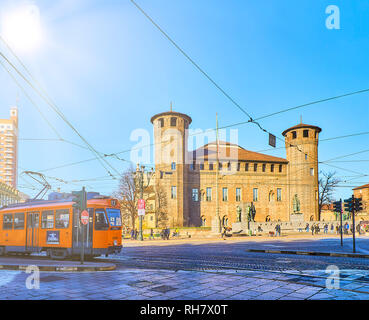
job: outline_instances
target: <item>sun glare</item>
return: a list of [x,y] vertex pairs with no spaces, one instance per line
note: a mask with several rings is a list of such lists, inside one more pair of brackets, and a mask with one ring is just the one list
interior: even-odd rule
[[12,47],[16,50],[23,51],[33,51],[40,46],[42,39],[42,32],[39,8],[35,5],[24,5],[26,6],[19,7],[3,15],[1,26],[1,34],[8,43]]

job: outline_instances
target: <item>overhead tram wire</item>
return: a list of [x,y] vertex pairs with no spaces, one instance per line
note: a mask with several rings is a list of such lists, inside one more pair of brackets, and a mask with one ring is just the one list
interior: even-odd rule
[[13,75],[8,68],[4,65],[2,61],[0,61],[1,65],[8,74],[13,80],[27,98],[40,114],[41,116],[47,124],[52,130],[57,135],[58,139],[18,139],[21,141],[58,141],[63,142],[80,147],[81,148],[88,149],[88,148],[67,140],[61,137],[61,136],[56,129],[48,120],[44,114],[34,101],[28,94],[25,90]]
[[55,105],[42,88],[36,88],[14,65],[1,51],[0,56],[7,62],[26,83],[47,103],[59,116],[80,138],[88,147],[91,152],[96,155],[100,163],[108,173],[110,175],[113,177],[109,169],[107,169],[104,163],[112,169],[118,174],[119,174],[118,170],[117,170],[104,158],[100,156],[100,155],[89,143],[79,132],[66,118],[59,108]]
[[[240,110],[248,116],[249,120],[244,123],[252,123],[258,125],[259,129],[266,133],[273,134],[267,130],[260,125],[256,120],[252,118],[250,114],[243,108],[226,92],[188,55],[168,34],[133,0],[130,0],[133,5],[155,26],[174,47],[178,49],[185,58],[198,70],[226,97]],[[258,119],[263,119],[269,116],[275,115],[281,113],[296,109],[306,106],[319,103],[352,95],[367,92],[369,92],[369,89],[362,90],[334,97],[320,100],[310,103],[286,109],[279,112],[276,112],[270,115],[264,116]],[[304,152],[296,145],[289,144],[294,147],[300,152]],[[280,137],[273,135],[278,139],[284,141]]]

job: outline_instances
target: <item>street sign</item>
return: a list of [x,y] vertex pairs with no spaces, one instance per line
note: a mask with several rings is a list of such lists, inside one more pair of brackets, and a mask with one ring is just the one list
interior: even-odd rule
[[89,214],[87,210],[83,210],[85,211],[82,211],[81,216],[81,222],[83,225],[87,225],[89,220]]
[[141,216],[145,216],[145,200],[143,199],[139,199],[138,202],[138,215]]
[[276,147],[276,136],[273,136],[275,135],[269,133],[269,145],[273,147]]

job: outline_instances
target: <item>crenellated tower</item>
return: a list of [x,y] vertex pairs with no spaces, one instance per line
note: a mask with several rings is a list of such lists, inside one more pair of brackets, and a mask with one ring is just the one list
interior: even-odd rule
[[169,220],[168,221],[169,226],[187,226],[190,222],[189,205],[187,199],[189,197],[187,187],[187,180],[186,182],[188,168],[186,161],[188,141],[188,129],[192,120],[188,115],[171,111],[157,114],[150,119],[154,129],[155,168],[157,182],[165,189],[167,195],[168,213]]
[[300,212],[304,214],[304,221],[314,220],[318,220],[318,198],[319,194],[318,177],[318,151],[319,133],[323,130],[316,126],[301,123],[286,130],[282,133],[285,138],[286,154],[288,162],[287,171],[288,201],[288,209],[290,214],[294,212],[293,207],[293,201],[295,194],[300,202]]

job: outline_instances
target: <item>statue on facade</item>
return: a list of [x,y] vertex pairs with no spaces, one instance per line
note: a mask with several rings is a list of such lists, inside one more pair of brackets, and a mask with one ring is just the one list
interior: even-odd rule
[[299,195],[295,194],[293,200],[293,209],[294,213],[300,213],[300,199],[299,201],[298,196]]
[[254,205],[252,201],[251,203],[250,212],[250,221],[255,222],[255,220],[256,210]]
[[242,221],[241,217],[242,211],[241,207],[237,206],[237,210],[236,208],[237,212],[237,222],[241,222]]

